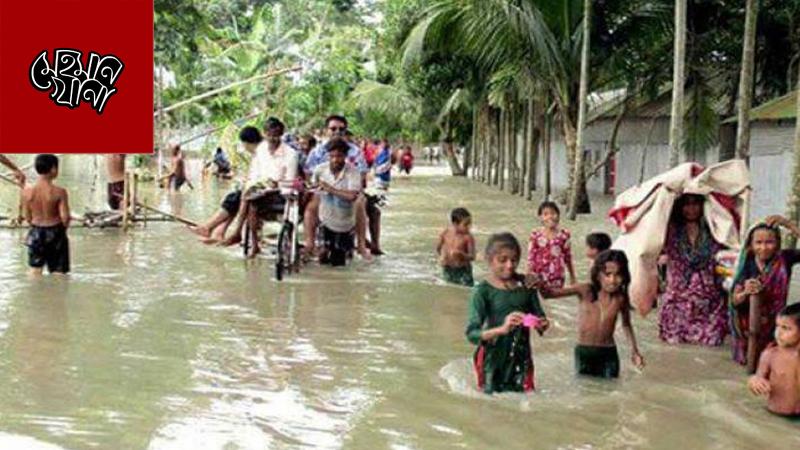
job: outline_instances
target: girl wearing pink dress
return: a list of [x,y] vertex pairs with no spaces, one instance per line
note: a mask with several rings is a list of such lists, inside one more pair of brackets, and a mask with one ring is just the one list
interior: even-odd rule
[[528,257],[528,273],[537,275],[545,286],[552,289],[558,289],[563,287],[565,282],[565,269],[569,271],[571,285],[576,282],[570,244],[570,234],[568,230],[559,227],[560,211],[558,207],[554,202],[546,201],[541,204],[538,209],[538,215],[543,226],[533,230],[529,238]]

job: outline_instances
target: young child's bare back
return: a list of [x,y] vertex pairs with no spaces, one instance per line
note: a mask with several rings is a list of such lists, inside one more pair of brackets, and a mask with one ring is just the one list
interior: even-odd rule
[[68,195],[66,190],[53,184],[49,180],[40,177],[35,184],[26,187],[22,193],[23,209],[27,221],[32,225],[40,227],[50,227],[58,225],[62,225],[68,227],[70,220],[70,215],[68,203]]
[[70,213],[67,190],[52,184],[58,173],[58,159],[55,155],[44,154],[37,156],[35,163],[36,170],[39,176],[35,184],[24,188],[21,195],[23,211],[26,219],[31,225],[26,242],[28,247],[29,265],[33,274],[40,274],[46,264],[50,273],[68,273],[70,268],[69,249],[67,231],[70,221]]

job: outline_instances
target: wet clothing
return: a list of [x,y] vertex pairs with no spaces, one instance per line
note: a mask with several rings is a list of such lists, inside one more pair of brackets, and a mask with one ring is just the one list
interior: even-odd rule
[[457,267],[442,266],[444,279],[449,283],[458,284],[466,286],[473,286],[474,282],[471,263],[469,265]]
[[[347,200],[329,193],[320,191],[319,217],[320,223],[334,231],[341,232],[348,232],[354,228],[356,223],[356,215],[353,201]],[[339,190],[360,191],[362,186],[361,181],[361,176],[355,167],[346,163],[341,171],[337,174],[333,174],[330,168],[330,164],[325,163],[316,168],[312,179],[314,183],[324,182]]]
[[575,369],[578,374],[606,378],[618,378],[620,363],[616,346],[599,346],[577,345],[574,350],[575,364]]
[[539,275],[548,288],[559,289],[564,286],[565,278],[565,272],[572,259],[569,230],[559,229],[552,239],[546,237],[542,229],[535,229],[529,237],[528,256],[528,273]]
[[227,174],[231,172],[231,164],[223,151],[219,151],[214,154],[213,162],[217,167],[217,174]]
[[109,206],[112,210],[119,210],[121,206],[124,195],[124,179],[123,181],[111,182],[107,184],[107,202]]
[[236,216],[238,213],[240,207],[242,191],[240,190],[236,190],[227,194],[224,198],[220,206],[224,210],[231,216]]
[[175,174],[171,175],[170,174],[169,181],[171,189],[176,190],[174,191],[179,191],[182,186],[186,181],[186,178],[182,176],[174,175]]
[[530,329],[525,327],[515,327],[509,334],[498,337],[492,341],[481,341],[481,331],[502,325],[507,315],[513,312],[530,313],[544,319],[546,315],[540,304],[536,291],[520,287],[508,290],[497,289],[484,280],[473,288],[468,309],[468,319],[466,329],[467,340],[478,346],[473,359],[479,388],[486,393],[509,391],[530,391],[534,389],[534,367],[530,345]]
[[401,155],[400,161],[400,166],[401,172],[404,171],[408,174],[410,174],[410,172],[413,167],[414,155],[410,152],[406,152]]
[[668,256],[666,289],[661,299],[661,308],[659,318],[659,337],[670,344],[687,343],[715,346],[721,345],[729,330],[728,322],[727,305],[720,280],[715,273],[716,261],[714,257],[723,247],[715,241],[704,220],[695,245],[691,246],[684,226],[669,225],[663,253]]
[[320,259],[320,263],[325,264],[329,264],[333,266],[345,266],[348,255],[351,254],[354,247],[353,233],[351,231],[343,232],[334,231],[325,226],[321,226],[321,246],[325,248],[326,252]]
[[[257,147],[253,158],[251,162],[250,171],[248,177],[247,188],[262,183],[266,184],[271,181],[276,182],[293,182],[297,176],[297,152],[292,148],[286,144],[282,144],[272,152],[269,149],[269,143],[264,141]],[[288,187],[280,186],[283,192],[289,192]]]
[[[792,266],[800,261],[800,250],[794,249],[785,249],[778,252],[772,260],[765,265],[763,272],[758,269],[754,257],[751,252],[746,253],[734,279],[734,293],[737,287],[743,287],[746,280],[755,278],[759,280],[762,286],[760,309],[761,321],[757,346],[756,361],[763,350],[773,341],[777,315],[786,306],[791,276]],[[747,347],[749,332],[749,299],[738,305],[734,305],[731,300],[729,311],[731,320],[732,340],[732,355],[734,360],[743,365],[747,363]]]
[[386,145],[376,156],[374,162],[375,177],[374,180],[376,187],[383,189],[388,189],[391,179],[392,154],[391,149]]
[[69,245],[66,228],[61,224],[51,226],[31,226],[28,233],[26,244],[28,247],[28,263],[30,267],[37,268],[41,268],[46,265],[49,272],[51,273],[55,272],[66,273],[70,272],[70,264]]

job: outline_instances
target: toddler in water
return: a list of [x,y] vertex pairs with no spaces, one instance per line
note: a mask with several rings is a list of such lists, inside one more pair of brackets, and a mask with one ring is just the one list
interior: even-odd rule
[[800,229],[790,221],[780,216],[771,216],[756,224],[750,229],[741,254],[733,283],[734,288],[729,310],[733,331],[732,348],[734,360],[744,365],[747,361],[747,343],[749,332],[749,305],[751,295],[760,296],[760,306],[761,324],[758,337],[757,356],[771,342],[774,334],[776,317],[786,304],[787,300],[792,267],[800,261],[800,249],[781,249],[781,239],[779,225],[786,227],[796,236],[800,236]]
[[761,355],[756,374],[750,377],[748,384],[749,389],[753,394],[767,396],[768,400],[767,409],[773,413],[793,418],[800,419],[800,302],[785,307],[778,315],[776,320],[775,337],[776,343],[769,346]]
[[591,283],[584,283],[561,289],[551,289],[543,286],[541,291],[544,298],[555,298],[575,295],[579,297],[578,324],[578,344],[575,348],[575,366],[578,374],[607,378],[617,378],[619,373],[619,359],[614,339],[617,317],[621,315],[623,328],[632,348],[632,362],[639,368],[644,367],[644,360],[639,352],[631,322],[630,313],[631,309],[627,291],[631,279],[628,267],[628,262],[624,252],[617,250],[606,250],[598,255],[591,270]]
[[595,232],[587,235],[585,241],[586,247],[586,251],[585,255],[589,262],[589,267],[591,268],[595,260],[599,254],[611,248],[612,242],[610,237],[608,234],[601,232]]
[[535,290],[525,288],[522,283],[522,276],[516,273],[521,254],[521,248],[516,238],[510,232],[490,236],[485,252],[489,267],[488,278],[473,288],[470,300],[466,335],[469,341],[478,346],[473,359],[478,387],[485,393],[508,391],[532,391],[534,387],[534,367],[530,344],[530,328],[534,328],[541,333],[547,329],[549,325]]
[[473,237],[470,233],[471,215],[465,208],[456,208],[450,213],[451,223],[441,234],[436,249],[445,280],[450,283],[472,286],[474,285],[471,262],[475,259],[475,242]]
[[574,268],[572,260],[569,231],[559,227],[560,210],[554,202],[546,201],[541,204],[538,209],[538,215],[542,223],[542,227],[533,230],[529,238],[528,259],[528,273],[537,275],[548,288],[560,288],[564,286],[565,278],[565,268],[569,271],[570,281],[573,285],[576,281]]

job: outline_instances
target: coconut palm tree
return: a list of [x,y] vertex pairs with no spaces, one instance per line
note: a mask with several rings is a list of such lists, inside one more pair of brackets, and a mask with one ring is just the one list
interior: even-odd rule
[[672,100],[670,134],[669,142],[670,144],[670,166],[673,167],[678,164],[683,143],[684,121],[684,102],[685,68],[686,28],[686,20],[687,0],[676,0],[675,5],[674,53],[673,69]]
[[752,102],[753,80],[756,28],[758,12],[758,0],[746,0],[746,9],[740,81],[738,92],[738,109],[737,120],[736,153],[738,158],[749,160],[750,123],[749,118],[749,112]]

